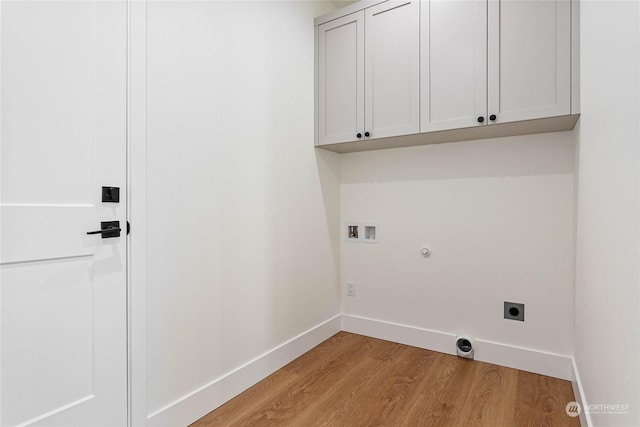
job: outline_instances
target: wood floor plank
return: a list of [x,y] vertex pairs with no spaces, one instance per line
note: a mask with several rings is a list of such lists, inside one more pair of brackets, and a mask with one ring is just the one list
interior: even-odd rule
[[481,362],[476,362],[478,367],[470,385],[469,394],[462,413],[457,425],[461,427],[476,426],[496,427],[513,425],[517,383],[517,370]]
[[356,358],[360,359],[357,368],[351,371],[334,384],[323,396],[318,398],[299,415],[299,425],[296,419],[296,425],[304,426],[313,425],[323,426],[344,425],[343,418],[353,419],[353,411],[360,406],[363,400],[367,401],[369,397],[368,393],[372,390],[379,375],[395,362],[401,353],[409,347],[400,344],[349,334],[366,340],[360,347]]
[[361,335],[339,332],[327,340],[312,349],[312,351],[307,352],[282,368],[284,370],[299,375],[306,375],[323,366],[330,362],[344,352],[354,348],[365,348],[376,340]]
[[403,346],[396,347],[385,344],[389,351],[389,355],[396,354],[391,359],[378,350],[376,358],[366,357],[372,361],[377,361],[378,366],[373,362],[368,362],[374,366],[363,373],[351,372],[349,377],[336,386],[328,398],[315,406],[308,409],[300,425],[334,426],[339,425],[360,426],[383,425],[395,425],[398,415],[409,405],[411,400],[416,394],[416,388],[423,378],[431,372],[429,365],[437,357],[436,353],[428,352],[413,347]]
[[247,411],[257,410],[264,405],[266,400],[274,394],[283,393],[290,389],[293,383],[300,376],[281,369],[221,406],[218,410],[211,412],[196,422],[199,427],[211,427],[237,424]]
[[419,393],[419,387],[433,371],[431,366],[438,358],[437,353],[425,351],[414,347],[405,346],[403,351],[390,361],[387,367],[376,375],[375,380],[371,383],[369,392],[360,399],[359,405],[352,413],[352,419],[356,419],[359,424],[364,426],[379,425],[394,425],[402,414],[406,412],[407,408],[413,405]]
[[441,354],[437,363],[434,367],[434,372],[422,386],[422,390],[416,402],[408,412],[404,420],[405,425],[426,426],[452,426],[456,424],[461,416],[469,391],[469,387],[478,365],[472,361]]
[[375,379],[377,373],[385,369],[385,365],[389,365],[391,362],[369,357],[365,357],[354,369],[330,387],[326,392],[318,396],[304,411],[299,414],[291,425],[294,427],[319,426],[327,427],[349,425],[347,420],[353,420],[353,409],[360,406],[362,401],[367,399],[368,394],[371,389],[371,384]]
[[[362,362],[363,344],[371,340],[353,334],[347,338],[351,345],[337,351],[332,359],[321,361],[316,360],[313,366],[307,369],[300,367],[298,371],[301,378],[292,384],[290,389],[286,392],[277,394],[267,401],[260,410],[252,411],[248,413],[239,421],[240,425],[258,425],[262,426],[277,425],[292,425],[296,417],[300,415],[310,405],[337,382],[348,375],[350,370],[358,367]],[[380,345],[376,341],[373,346]]]
[[397,355],[403,351],[407,346],[402,344],[376,339],[372,339],[366,346],[361,348],[361,350],[366,356],[384,361],[391,361],[396,360]]
[[323,426],[409,426],[465,426],[509,427],[516,426],[539,426],[568,427],[579,426],[579,420],[565,415],[565,405],[574,399],[570,382],[481,362],[465,360],[449,355],[348,333],[342,331],[195,423],[194,427],[229,426],[281,426],[292,427]]
[[529,427],[567,427],[574,426],[579,427],[579,418],[569,417],[565,411],[566,404],[575,400],[570,382],[523,371],[519,371],[514,421],[514,425]]

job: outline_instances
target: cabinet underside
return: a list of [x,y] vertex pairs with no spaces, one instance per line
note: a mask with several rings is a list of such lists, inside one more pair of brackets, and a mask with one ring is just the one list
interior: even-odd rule
[[539,119],[499,124],[495,124],[458,129],[416,134],[395,137],[374,139],[333,144],[320,145],[316,147],[339,153],[346,153],[381,149],[396,148],[441,143],[523,135],[572,130],[581,114],[575,114]]

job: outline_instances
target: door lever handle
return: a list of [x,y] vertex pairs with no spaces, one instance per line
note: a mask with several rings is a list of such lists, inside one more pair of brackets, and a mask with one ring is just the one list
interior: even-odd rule
[[100,234],[103,239],[105,238],[120,237],[121,230],[120,226],[119,221],[109,221],[105,222],[101,222],[101,230],[92,231],[85,233],[88,235]]
[[100,230],[92,231],[85,233],[88,235],[101,234],[107,232],[121,232],[121,228],[119,227],[108,227],[110,228]]

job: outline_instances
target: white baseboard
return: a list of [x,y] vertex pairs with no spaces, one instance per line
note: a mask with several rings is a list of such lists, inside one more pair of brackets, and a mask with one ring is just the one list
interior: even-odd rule
[[574,358],[572,358],[572,376],[571,381],[576,402],[580,405],[581,409],[582,409],[579,416],[580,418],[580,422],[582,427],[593,427],[593,423],[590,416],[585,409],[587,406],[587,402],[585,396],[583,387],[577,366]]
[[480,361],[548,376],[570,381],[572,377],[572,358],[569,356],[548,352],[480,339],[474,339],[475,349],[475,359]]
[[[474,338],[475,360],[499,365],[571,381],[573,377],[572,357],[568,356],[526,348]],[[357,316],[342,314],[342,329],[345,331],[409,345],[449,354],[455,354],[455,334],[432,330]]]
[[348,332],[399,343],[449,354],[455,354],[455,335],[438,331],[378,320],[357,316],[342,314],[342,330]]
[[206,385],[184,396],[150,415],[147,420],[147,426],[185,426],[190,424],[226,402],[335,334],[341,330],[341,316],[337,315],[320,324],[319,324],[230,372],[212,381]]

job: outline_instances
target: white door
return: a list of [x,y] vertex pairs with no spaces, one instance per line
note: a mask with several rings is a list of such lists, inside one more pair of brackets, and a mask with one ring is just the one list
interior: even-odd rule
[[485,125],[487,104],[487,0],[466,0],[462,1],[432,0],[422,4],[421,18],[421,132],[435,131]]
[[[102,221],[116,221],[126,230],[126,113],[127,6],[125,1],[1,1],[1,5],[1,86],[0,303],[0,384],[0,425],[87,426],[126,426],[127,418],[126,231],[120,237],[106,238],[85,233],[100,229]],[[101,186],[120,187],[120,203],[102,202]]]
[[360,11],[318,26],[318,141],[319,145],[345,142],[363,139],[364,129],[364,12]]
[[488,21],[488,94],[489,100],[488,115],[497,123],[532,119],[570,114],[570,36],[571,28],[569,0],[489,0]]
[[419,133],[420,127],[420,1],[388,1],[381,4],[365,9],[365,138],[378,138]]

